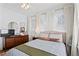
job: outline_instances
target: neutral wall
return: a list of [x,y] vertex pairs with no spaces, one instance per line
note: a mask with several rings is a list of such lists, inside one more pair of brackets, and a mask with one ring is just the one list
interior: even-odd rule
[[18,30],[17,34],[19,32],[19,28],[22,26],[24,26],[26,29],[27,31],[27,16],[25,15],[23,15],[14,11],[11,10],[3,7],[1,5],[0,7],[0,29],[8,29],[8,23],[11,22],[16,22],[18,25]]

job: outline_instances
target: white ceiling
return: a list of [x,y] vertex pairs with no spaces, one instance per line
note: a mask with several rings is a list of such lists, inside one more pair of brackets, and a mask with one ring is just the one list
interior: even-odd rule
[[5,8],[7,8],[16,12],[23,14],[28,14],[26,15],[31,14],[38,12],[49,9],[57,7],[61,5],[65,5],[62,3],[30,3],[30,8],[27,10],[26,10],[22,8],[21,7],[21,3],[2,3],[1,5]]

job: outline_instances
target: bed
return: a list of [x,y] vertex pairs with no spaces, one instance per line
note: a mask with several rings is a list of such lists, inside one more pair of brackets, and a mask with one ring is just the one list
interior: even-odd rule
[[[52,41],[40,40],[40,39],[36,39],[28,42],[28,43],[25,43],[23,45],[26,45],[31,47],[33,47],[37,49],[43,50],[42,51],[45,51],[50,54],[48,56],[66,56],[67,54],[66,54],[66,48],[65,46],[64,43],[61,42],[51,42]],[[30,55],[24,52],[23,52],[21,50],[17,49],[17,47],[15,47],[6,52],[6,55],[9,55],[9,56],[30,56]],[[36,55],[36,56],[42,56],[42,55]],[[31,55],[31,56],[35,56],[35,55]],[[22,46],[22,45],[21,45]],[[23,48],[24,49],[24,48]],[[27,52],[27,51],[26,52]],[[45,56],[45,55],[44,55]],[[46,56],[47,56],[47,55]]]

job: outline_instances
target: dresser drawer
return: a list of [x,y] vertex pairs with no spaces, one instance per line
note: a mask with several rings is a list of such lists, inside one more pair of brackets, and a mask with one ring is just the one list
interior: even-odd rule
[[26,42],[28,42],[29,38],[28,39],[28,35],[20,36],[22,35],[13,35],[15,36],[6,37],[5,40],[5,45],[4,49],[9,49],[18,45],[22,44]]
[[15,44],[14,38],[6,38],[5,43],[5,49],[7,48],[11,48],[16,45]]

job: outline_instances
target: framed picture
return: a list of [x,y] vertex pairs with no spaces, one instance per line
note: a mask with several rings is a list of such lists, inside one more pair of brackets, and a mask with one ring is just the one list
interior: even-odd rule
[[25,27],[20,27],[20,32],[25,32]]

